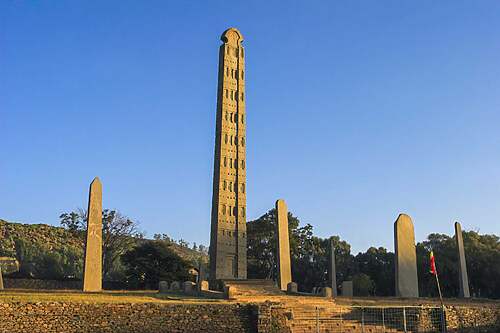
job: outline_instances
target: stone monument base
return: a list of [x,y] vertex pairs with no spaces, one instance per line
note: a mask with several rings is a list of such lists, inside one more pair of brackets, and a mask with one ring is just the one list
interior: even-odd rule
[[229,287],[231,288],[231,293],[232,297],[245,296],[260,296],[265,295],[274,296],[285,295],[284,291],[281,291],[273,280],[261,279],[248,279],[244,280],[238,279],[226,279],[220,281],[224,291]]

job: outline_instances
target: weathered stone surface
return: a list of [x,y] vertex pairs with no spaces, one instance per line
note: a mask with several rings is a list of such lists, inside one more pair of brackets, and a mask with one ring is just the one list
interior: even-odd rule
[[168,292],[169,288],[168,282],[166,281],[160,281],[159,284],[159,291],[160,293],[164,293]]
[[257,306],[244,304],[191,304],[187,302],[134,304],[127,303],[63,302],[30,302],[5,303],[0,300],[0,332],[5,333],[148,333],[201,333],[205,332],[216,333],[250,333],[257,332]]
[[170,288],[171,291],[180,291],[181,289],[181,283],[179,281],[175,281],[171,283]]
[[329,279],[328,282],[330,288],[331,286],[333,294],[333,298],[337,296],[337,289],[336,274],[335,253],[335,249],[333,237],[329,239],[329,249],[328,270],[328,277]]
[[470,298],[470,293],[469,289],[468,276],[466,262],[464,247],[463,242],[462,229],[460,223],[456,221],[455,225],[455,236],[457,248],[459,263],[459,297],[466,298]]
[[416,258],[415,238],[413,222],[409,216],[405,214],[400,214],[394,224],[395,261],[395,292],[397,297],[419,297]]
[[342,296],[347,297],[353,297],[353,282],[351,281],[343,281],[342,284],[341,289],[342,287]]
[[201,280],[203,281],[200,281],[198,288],[199,291],[208,291],[209,289],[209,282],[205,280]]
[[227,299],[234,299],[235,297],[236,292],[236,288],[232,286],[225,286],[224,289],[224,298]]
[[298,284],[294,282],[289,282],[287,286],[287,293],[298,293]]
[[329,298],[333,297],[333,293],[332,288],[328,287],[323,287],[321,291],[322,296],[328,298]]
[[196,283],[195,283],[191,281],[185,281],[183,284],[183,292],[189,294],[191,294],[195,292],[196,290]]
[[102,184],[97,176],[92,182],[90,186],[88,207],[87,230],[87,234],[85,250],[84,279],[83,291],[88,292],[102,292]]
[[244,72],[245,68],[244,51],[242,44],[243,38],[238,29],[230,28],[224,32],[221,38],[223,42],[219,51],[219,76],[217,100],[216,132],[211,227],[210,252],[210,280],[229,279],[246,279],[247,275],[246,202],[246,174],[245,147],[246,135],[245,87]]
[[277,243],[277,256],[278,278],[278,286],[282,291],[286,291],[288,283],[292,282],[290,256],[289,237],[288,218],[288,212],[286,204],[284,200],[280,199],[276,201],[276,207],[277,221],[276,225]]

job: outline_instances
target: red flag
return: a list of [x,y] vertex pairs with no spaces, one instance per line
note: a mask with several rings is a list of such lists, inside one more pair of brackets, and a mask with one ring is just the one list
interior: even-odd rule
[[434,275],[437,275],[437,272],[435,263],[435,259],[432,250],[430,253],[430,273]]

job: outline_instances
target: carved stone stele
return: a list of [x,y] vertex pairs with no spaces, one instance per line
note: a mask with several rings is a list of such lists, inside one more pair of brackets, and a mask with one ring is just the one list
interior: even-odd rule
[[87,223],[87,231],[85,247],[84,277],[83,290],[85,292],[102,292],[102,184],[97,176],[92,182],[90,186],[89,197]]
[[455,235],[457,248],[457,252],[459,261],[459,297],[464,298],[470,298],[470,292],[469,288],[467,268],[463,240],[462,229],[460,223],[456,221],[455,225]]
[[395,259],[395,293],[397,297],[419,297],[416,255],[414,228],[413,222],[409,216],[405,214],[400,214],[394,224]]
[[247,279],[246,201],[246,121],[245,98],[245,53],[242,44],[243,36],[236,28],[229,28],[222,34],[221,39],[223,43],[220,47],[219,52],[218,82],[214,162],[210,247],[210,283],[216,284],[216,280],[227,279]]
[[278,287],[283,291],[287,291],[287,285],[292,281],[290,255],[289,239],[288,216],[288,212],[286,204],[284,200],[281,199],[276,201],[276,210],[277,220],[276,224],[277,246],[277,256],[278,278]]
[[329,241],[329,248],[328,269],[328,286],[332,289],[333,297],[337,297],[337,289],[336,274],[335,253],[335,248],[332,236]]

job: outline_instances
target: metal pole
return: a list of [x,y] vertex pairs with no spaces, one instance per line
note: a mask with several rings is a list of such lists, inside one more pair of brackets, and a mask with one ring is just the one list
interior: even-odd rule
[[382,308],[382,322],[383,330],[385,333],[385,308]]
[[403,320],[404,332],[407,333],[406,317],[406,314],[405,307],[403,307]]
[[360,309],[362,310],[361,316],[362,332],[363,333],[365,332],[364,327],[364,308]]

